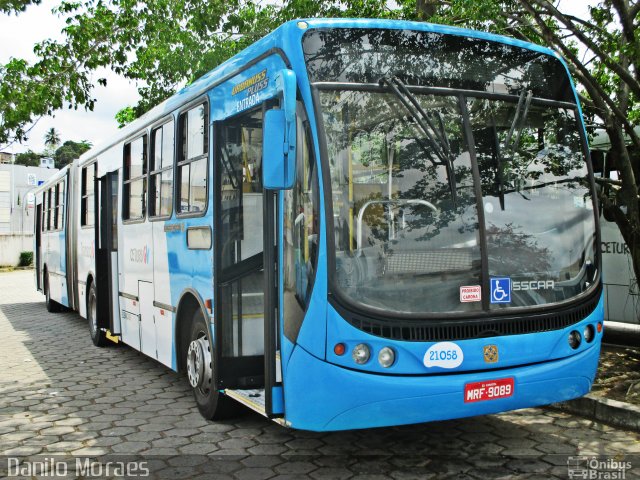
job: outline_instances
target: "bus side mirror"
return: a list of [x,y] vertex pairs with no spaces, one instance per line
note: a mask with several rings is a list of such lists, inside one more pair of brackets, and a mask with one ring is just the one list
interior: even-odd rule
[[294,72],[290,70],[280,70],[275,77],[276,86],[282,95],[281,110],[268,110],[265,115],[263,127],[263,160],[262,164],[263,178],[263,187],[267,189],[278,190],[292,189],[295,178],[296,152],[296,77]]

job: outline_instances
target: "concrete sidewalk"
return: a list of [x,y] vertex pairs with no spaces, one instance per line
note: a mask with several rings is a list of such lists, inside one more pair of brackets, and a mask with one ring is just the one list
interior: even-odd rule
[[[551,406],[555,408],[622,428],[640,431],[640,348],[634,345],[639,340],[633,337],[626,340],[631,340],[630,345],[624,346],[603,344],[598,373],[591,393],[582,398]],[[612,335],[605,335],[605,340],[611,340]],[[614,337],[621,341],[621,337]]]

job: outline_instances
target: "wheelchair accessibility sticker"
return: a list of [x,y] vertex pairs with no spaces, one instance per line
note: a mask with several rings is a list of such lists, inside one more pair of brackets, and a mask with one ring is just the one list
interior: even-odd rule
[[511,279],[508,277],[503,277],[499,278],[490,278],[490,292],[491,290],[490,302],[493,304],[506,303],[511,303]]

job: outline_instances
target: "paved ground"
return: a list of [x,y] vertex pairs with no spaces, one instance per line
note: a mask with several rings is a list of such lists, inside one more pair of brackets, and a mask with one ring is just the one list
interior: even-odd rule
[[[84,320],[74,313],[48,314],[41,296],[34,291],[31,272],[0,273],[0,455],[15,456],[70,454],[88,456],[142,454],[154,473],[169,478],[231,478],[243,479],[290,478],[340,479],[357,478],[567,478],[567,457],[578,455],[629,455],[634,468],[625,472],[625,478],[640,477],[640,435],[562,413],[541,409],[530,409],[505,414],[413,426],[350,432],[322,434],[285,429],[250,412],[236,420],[219,423],[206,422],[197,412],[186,381],[168,369],[126,347],[99,349],[92,346]],[[8,471],[0,461],[0,476]]]

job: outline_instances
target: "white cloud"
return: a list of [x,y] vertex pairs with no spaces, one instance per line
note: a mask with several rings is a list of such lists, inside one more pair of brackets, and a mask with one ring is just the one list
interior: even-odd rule
[[558,8],[561,12],[575,16],[584,20],[588,20],[590,18],[589,11],[589,7],[597,5],[599,0],[561,0],[558,5]]
[[50,2],[46,5],[29,6],[24,13],[17,15],[0,15],[0,60],[4,63],[11,57],[25,58],[32,61],[35,57],[32,50],[35,43],[49,38],[56,39],[62,38],[60,32],[64,25],[63,21],[52,13]]

